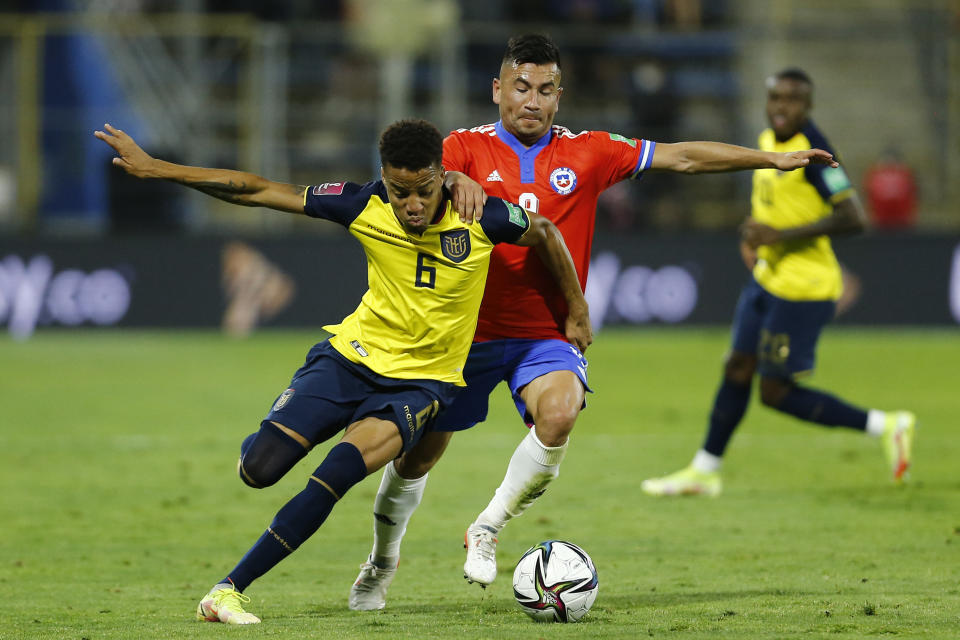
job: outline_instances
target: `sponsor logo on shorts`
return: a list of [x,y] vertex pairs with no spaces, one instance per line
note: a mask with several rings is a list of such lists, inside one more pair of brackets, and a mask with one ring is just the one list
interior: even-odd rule
[[403,409],[405,417],[407,421],[408,430],[411,438],[415,435],[416,431],[416,427],[413,415],[408,405],[404,405]]
[[295,393],[295,391],[293,388],[289,388],[284,391],[276,401],[273,406],[273,410],[277,411],[283,408],[288,403]]
[[369,354],[361,345],[358,340],[354,340],[349,343],[358,353],[362,357],[367,357]]
[[341,195],[345,186],[345,182],[336,182],[334,183],[324,183],[313,187],[312,192],[313,196],[330,195]]
[[576,187],[577,177],[574,171],[566,167],[562,167],[554,170],[551,174],[549,180],[551,185],[555,191],[561,195],[566,195],[572,192]]
[[465,229],[461,229],[440,233],[441,245],[441,249],[444,256],[456,263],[460,263],[468,257],[471,249],[469,230]]

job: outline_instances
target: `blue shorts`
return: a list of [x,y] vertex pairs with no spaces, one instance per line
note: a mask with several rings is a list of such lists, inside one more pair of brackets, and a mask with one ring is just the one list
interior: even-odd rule
[[752,279],[742,291],[736,307],[733,329],[733,350],[754,355],[758,358],[758,371],[761,376],[791,379],[812,372],[814,368],[816,345],[823,327],[835,316],[835,301],[789,301],[773,295]]
[[327,340],[313,346],[307,355],[305,363],[295,374],[289,386],[275,401],[263,422],[276,422],[295,431],[314,445],[332,437],[349,425],[365,417],[376,417],[396,423],[403,441],[404,452],[411,448],[431,424],[440,409],[448,406],[462,387],[434,380],[406,380],[384,377],[361,365],[353,363],[340,354]]
[[503,380],[508,383],[516,408],[528,425],[532,420],[520,395],[520,390],[535,379],[553,371],[569,370],[576,373],[587,391],[591,391],[587,383],[587,362],[578,348],[562,340],[506,339],[473,343],[464,368],[464,377],[468,387],[461,391],[449,408],[441,412],[433,427],[434,431],[455,431],[467,429],[485,420],[488,412],[488,399],[494,388]]

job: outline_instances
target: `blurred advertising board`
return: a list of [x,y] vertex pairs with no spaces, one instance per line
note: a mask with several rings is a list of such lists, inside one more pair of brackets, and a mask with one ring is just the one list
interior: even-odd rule
[[[123,237],[92,240],[0,239],[0,327],[21,340],[43,327],[220,327],[232,334],[244,336],[260,326],[316,327],[339,320],[355,308],[367,285],[363,252],[351,238],[340,234],[315,238],[273,239],[261,241],[167,236]],[[587,294],[595,326],[660,324],[729,325],[740,288],[749,276],[740,259],[734,235],[645,236],[600,234],[596,239]],[[954,325],[960,322],[960,237],[879,234],[834,241],[844,270],[847,292],[841,303],[840,323],[859,325]]]

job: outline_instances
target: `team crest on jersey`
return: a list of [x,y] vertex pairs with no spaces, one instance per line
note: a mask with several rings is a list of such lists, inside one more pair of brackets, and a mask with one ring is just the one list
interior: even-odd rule
[[328,195],[341,195],[346,184],[342,182],[336,182],[334,183],[324,183],[313,187],[312,192],[313,196]]
[[289,401],[293,396],[295,392],[294,388],[289,388],[282,393],[273,406],[273,410],[277,411],[283,408]]
[[440,232],[441,249],[444,256],[456,263],[460,263],[468,257],[471,249],[470,238],[470,234],[468,229],[457,229],[459,230]]
[[549,179],[551,185],[555,191],[561,195],[566,195],[572,192],[576,188],[577,177],[574,171],[565,167],[554,169]]

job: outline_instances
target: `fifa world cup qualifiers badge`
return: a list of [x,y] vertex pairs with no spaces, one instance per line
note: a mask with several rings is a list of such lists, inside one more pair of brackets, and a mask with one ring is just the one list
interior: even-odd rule
[[273,410],[277,411],[283,408],[289,401],[293,396],[295,392],[294,388],[289,388],[284,391],[276,401],[273,406]]

